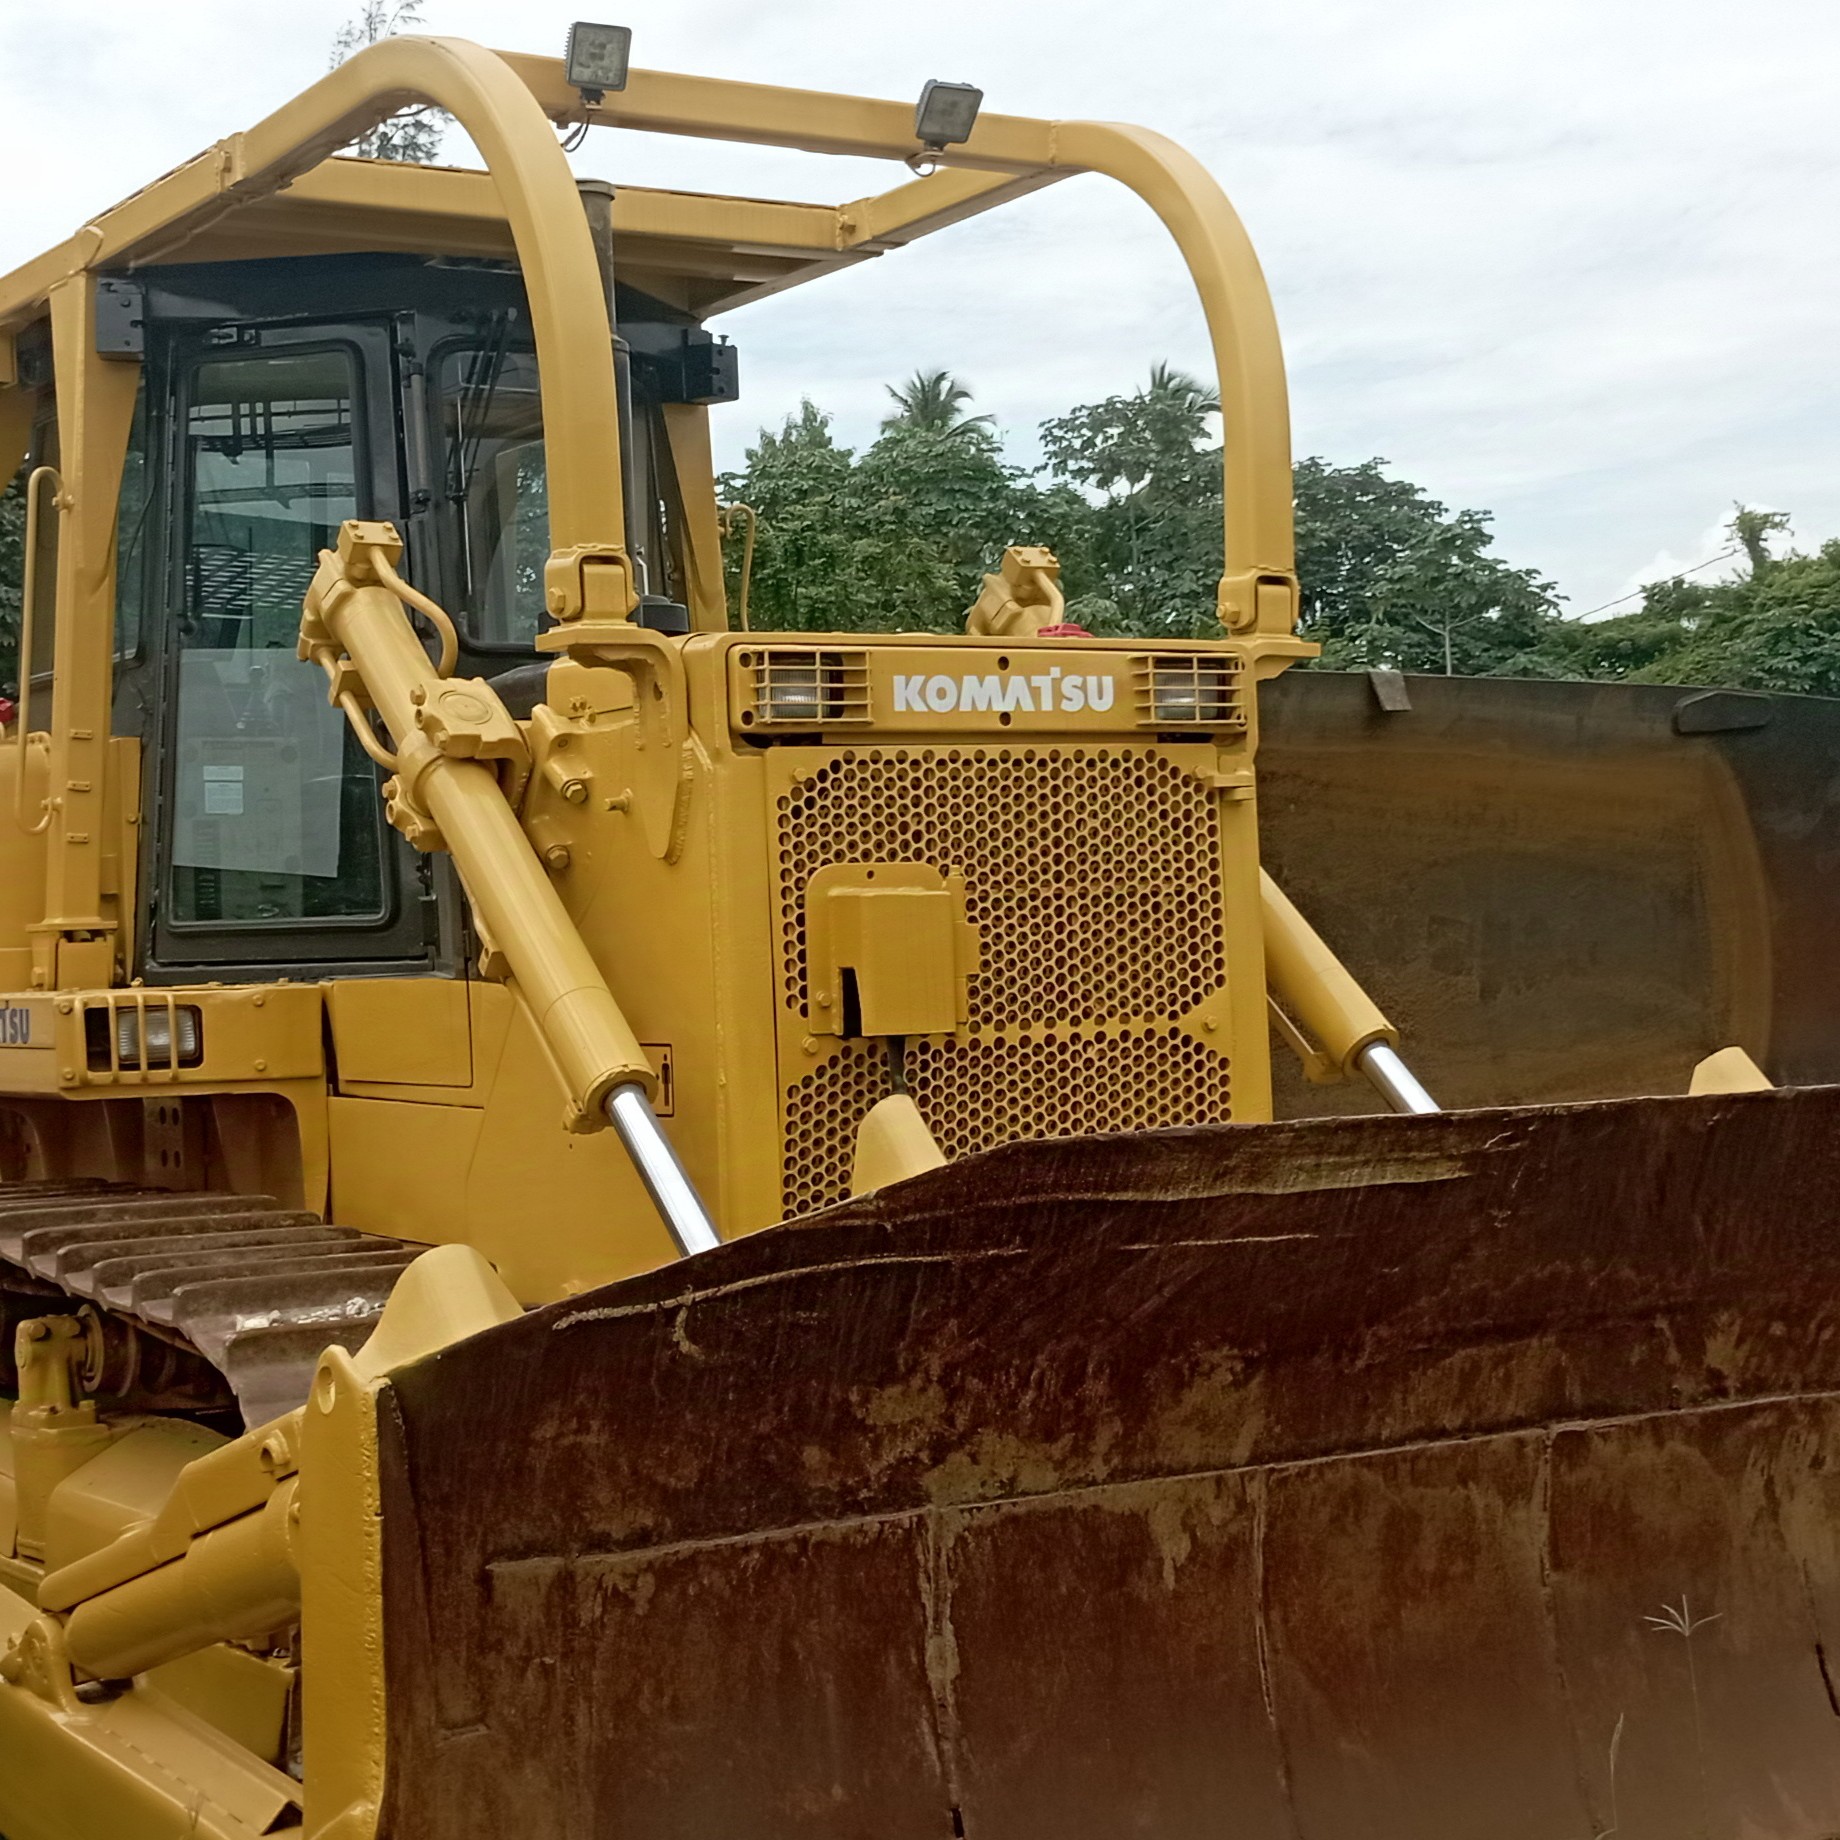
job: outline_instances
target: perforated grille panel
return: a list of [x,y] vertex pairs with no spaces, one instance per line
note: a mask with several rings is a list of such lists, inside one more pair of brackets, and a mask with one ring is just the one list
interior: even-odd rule
[[[908,1046],[912,1096],[950,1156],[1016,1139],[1224,1120],[1228,1115],[1228,1060],[1173,1025],[1225,982],[1219,818],[1215,790],[1156,749],[1000,746],[949,749],[864,748],[837,752],[779,799],[777,816],[782,1005],[803,1017],[808,1002],[804,891],[812,874],[834,863],[917,861],[965,878],[968,919],[981,930],[983,966],[969,987],[971,1040],[929,1039]],[[858,1041],[785,1090],[785,1208],[791,1214],[830,1202],[846,1191],[857,1123],[888,1087],[882,1044]]]

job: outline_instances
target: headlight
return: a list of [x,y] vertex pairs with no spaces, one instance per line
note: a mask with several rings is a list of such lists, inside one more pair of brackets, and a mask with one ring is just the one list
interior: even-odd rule
[[1235,651],[1155,655],[1138,661],[1139,722],[1157,728],[1211,727],[1243,730],[1247,726],[1243,661]]
[[786,647],[743,654],[740,663],[751,676],[752,707],[740,710],[742,727],[817,728],[869,720],[867,656],[863,652]]
[[630,27],[576,21],[569,29],[564,61],[566,80],[589,100],[596,103],[603,92],[624,90],[627,82],[632,34]]
[[929,80],[924,86],[916,109],[915,136],[928,151],[939,152],[949,145],[965,142],[972,133],[983,99],[983,91],[973,85]]
[[111,1013],[102,1007],[85,1011],[86,1056],[90,1067],[97,1070],[116,1068],[128,1073],[174,1067],[177,1034],[177,1066],[195,1066],[202,1062],[201,1012],[197,1007],[149,1002],[145,1008],[121,1005],[112,1009],[113,1057],[110,1042]]

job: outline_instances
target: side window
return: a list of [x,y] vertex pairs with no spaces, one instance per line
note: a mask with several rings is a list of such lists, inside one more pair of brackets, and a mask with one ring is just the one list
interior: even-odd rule
[[547,483],[535,355],[491,344],[444,351],[435,366],[443,448],[443,515],[447,549],[460,570],[457,613],[470,641],[486,646],[529,648],[536,635],[543,611],[542,569],[549,553]]
[[228,357],[201,362],[190,373],[180,413],[187,527],[178,621],[176,726],[171,753],[168,923],[174,927],[377,921],[386,907],[381,807],[374,768],[327,699],[322,671],[294,657],[301,603],[322,549],[333,545],[341,521],[363,514],[353,413],[359,379],[356,356],[344,346]]
[[137,397],[119,493],[116,538],[116,625],[115,650],[118,658],[133,657],[139,646],[141,617],[145,594],[152,498],[150,473],[148,400],[144,370]]

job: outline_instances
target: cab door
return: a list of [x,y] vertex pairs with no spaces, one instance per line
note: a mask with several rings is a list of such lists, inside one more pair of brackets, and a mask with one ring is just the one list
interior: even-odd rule
[[213,328],[174,345],[169,376],[170,549],[165,576],[164,657],[157,764],[150,973],[196,976],[217,967],[241,977],[428,967],[434,947],[426,871],[384,821],[378,771],[327,698],[324,672],[294,655],[302,599],[324,550],[347,518],[400,518],[401,459],[392,345],[386,324],[296,324]]

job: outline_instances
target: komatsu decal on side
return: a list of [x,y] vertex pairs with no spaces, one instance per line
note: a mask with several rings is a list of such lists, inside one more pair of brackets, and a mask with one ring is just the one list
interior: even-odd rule
[[0,1006],[0,1047],[48,1048],[52,1045],[48,1032],[42,1030],[35,1032],[33,1009],[27,1004],[5,1004]]
[[1096,711],[1102,713],[1113,708],[1116,678],[1109,672],[1068,672],[1058,665],[1044,672],[1028,674],[897,674],[894,679],[895,713],[1021,712],[1036,713]]

